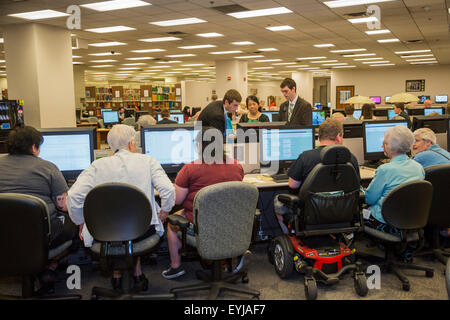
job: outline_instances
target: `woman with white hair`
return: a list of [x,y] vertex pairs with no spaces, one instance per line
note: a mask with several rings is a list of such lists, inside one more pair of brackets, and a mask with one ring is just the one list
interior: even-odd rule
[[429,166],[443,164],[450,164],[450,153],[440,147],[436,142],[436,135],[431,129],[427,128],[420,128],[422,129],[415,130],[413,134],[414,136],[413,151],[415,155],[413,159],[421,164],[425,168]]
[[[92,246],[93,240],[84,224],[83,207],[86,196],[95,186],[106,183],[124,183],[132,185],[143,191],[149,199],[153,213],[160,213],[152,216],[151,226],[147,232],[136,241],[143,240],[156,232],[161,236],[165,233],[163,224],[175,202],[174,187],[159,163],[148,155],[136,153],[136,133],[133,127],[126,125],[118,124],[113,127],[108,134],[107,139],[109,145],[114,154],[113,156],[101,158],[93,162],[87,169],[83,171],[69,191],[67,198],[67,206],[70,217],[75,224],[80,226],[80,235],[86,247]],[[140,267],[140,262],[138,258],[135,268],[134,278],[135,282],[134,291],[146,291],[148,287],[148,282]],[[114,290],[121,292],[121,273],[115,270],[111,281]],[[154,195],[155,188],[161,197],[161,209],[156,202]]]
[[425,177],[424,168],[418,163],[410,158],[405,154],[411,150],[414,139],[412,132],[405,125],[398,125],[385,132],[384,140],[382,145],[385,154],[391,161],[378,167],[374,177],[367,189],[365,195],[366,203],[370,205],[370,218],[364,223],[374,229],[395,234],[399,233],[397,229],[386,224],[381,213],[381,207],[384,199],[391,190],[403,183],[415,180],[423,180]]

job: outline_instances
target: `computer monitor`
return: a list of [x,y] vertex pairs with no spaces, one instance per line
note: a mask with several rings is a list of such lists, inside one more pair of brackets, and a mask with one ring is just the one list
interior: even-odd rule
[[[176,113],[171,113],[169,117],[170,120],[175,121],[179,124],[184,124],[184,114]],[[161,121],[163,119],[160,113],[159,112],[156,116],[156,121]]]
[[262,111],[261,113],[267,116],[268,117],[270,122],[274,121],[273,120],[273,116],[274,114],[278,114],[278,111]]
[[294,126],[290,127],[282,126],[277,127],[263,128],[261,130],[260,155],[260,164],[262,168],[274,167],[273,162],[278,161],[278,166],[279,170],[289,168],[302,152],[314,149],[315,145],[315,141],[314,128],[311,126]]
[[434,133],[438,134],[439,133],[445,133],[447,130],[447,123],[448,117],[444,115],[440,116],[432,116],[434,117],[420,116],[414,117],[412,123],[412,130],[414,131],[421,128],[427,128],[431,129]]
[[315,125],[320,125],[325,119],[325,112],[323,111],[318,110],[314,110],[313,112],[312,110],[312,124]]
[[369,98],[376,104],[381,104],[381,96],[370,96]]
[[388,120],[390,120],[398,115],[394,112],[394,109],[389,109],[388,112]]
[[[141,128],[141,137],[142,153],[152,156],[162,167],[167,173],[176,173],[181,169],[184,164],[192,162],[198,158],[197,150],[195,140],[199,131],[194,129],[194,125],[184,125],[171,124],[167,125],[161,125],[144,128]],[[164,149],[160,147],[164,145]]]
[[259,142],[260,134],[260,129],[267,127],[277,127],[282,126],[286,124],[286,122],[280,121],[274,122],[264,122],[242,123],[236,123],[236,134],[238,143]]
[[125,118],[132,117],[134,117],[135,113],[135,110],[132,108],[125,108]]
[[448,103],[448,95],[436,95],[435,98],[435,103]]
[[383,145],[384,135],[387,130],[398,125],[403,125],[408,128],[408,123],[405,121],[390,120],[392,121],[377,121],[363,122],[363,137],[364,159],[367,160],[379,160],[385,158],[384,151],[382,145]]
[[409,116],[420,116],[424,115],[424,108],[407,108],[406,110]]
[[103,114],[103,121],[105,125],[109,125],[119,123],[119,120],[118,111],[104,111]]
[[76,179],[80,173],[88,167],[94,160],[94,142],[95,128],[91,127],[80,127],[78,128],[41,129],[40,130],[43,136],[44,140],[40,148],[40,152],[39,157],[55,164],[62,173],[66,180]]
[[358,119],[360,118],[362,114],[362,110],[360,109],[356,110],[354,110],[353,117],[357,119]]
[[358,121],[348,122],[343,122],[343,137],[344,139],[351,138],[360,138],[363,136],[362,133],[362,121],[356,120]]
[[417,97],[419,98],[418,104],[423,104],[425,100],[430,100],[431,97],[430,96],[422,95]]
[[447,121],[447,151],[450,151],[450,118],[448,118]]
[[101,111],[101,116],[103,119],[103,113],[106,111],[114,111],[110,108],[103,108],[99,111]]
[[443,108],[441,107],[439,108],[425,108],[424,111],[424,115],[427,116],[431,113],[439,113],[437,114],[442,115],[443,113]]
[[388,100],[392,97],[390,96],[385,96],[385,103],[389,103]]
[[374,111],[373,112],[374,116],[379,117],[387,117],[388,115],[388,110],[392,108],[376,108],[372,110]]

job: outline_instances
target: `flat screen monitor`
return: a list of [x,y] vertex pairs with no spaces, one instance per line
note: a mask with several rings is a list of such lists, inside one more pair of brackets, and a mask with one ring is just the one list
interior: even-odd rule
[[390,96],[385,96],[385,103],[389,103],[388,100],[392,97]]
[[388,112],[388,120],[390,120],[398,115],[394,112],[394,109],[389,109]]
[[103,113],[106,111],[114,111],[110,108],[104,108],[100,110],[101,112],[101,116],[103,119]]
[[376,104],[381,104],[381,96],[372,96],[370,97],[369,98]]
[[448,103],[448,95],[436,95],[435,98],[435,103]]
[[159,125],[141,129],[141,137],[142,153],[150,155],[161,164],[162,168],[168,173],[176,173],[181,169],[184,164],[192,162],[198,158],[197,150],[195,140],[199,131],[195,129],[193,125]]
[[273,120],[273,116],[274,114],[278,114],[278,111],[262,111],[261,113],[266,115],[269,119],[270,122],[274,121]]
[[362,110],[360,109],[356,110],[354,110],[353,117],[357,119],[358,119],[360,118],[362,114]]
[[94,135],[95,128],[91,127],[81,127],[77,128],[47,129],[39,129],[43,136],[44,140],[40,148],[40,152],[39,157],[55,164],[62,173],[66,180],[76,179],[80,173],[88,167],[94,160]]
[[125,118],[132,117],[134,117],[135,113],[135,110],[131,108],[126,108],[125,111]]
[[259,142],[260,138],[260,129],[268,127],[277,127],[285,125],[287,122],[277,121],[275,122],[266,122],[244,123],[237,123],[236,128],[237,143]]
[[441,116],[434,116],[430,117],[424,116],[417,116],[413,118],[412,123],[412,130],[414,131],[421,128],[428,128],[432,130],[435,134],[444,133],[447,131],[447,120],[448,120],[447,116],[443,115]]
[[385,157],[382,145],[383,145],[384,135],[387,130],[398,125],[403,125],[408,128],[407,121],[396,121],[377,121],[363,122],[363,138],[364,160],[379,160],[387,157]]
[[372,111],[374,112],[374,116],[379,117],[386,117],[388,116],[388,112],[389,108],[376,108]]
[[119,123],[118,111],[104,111],[103,114],[103,118],[104,124],[112,124]]
[[314,110],[312,113],[312,124],[315,125],[320,125],[325,119],[325,113],[324,111]]
[[444,114],[443,113],[443,108],[425,108],[424,111],[424,115],[427,116],[432,113],[438,113],[440,115]]
[[447,121],[447,129],[446,127],[447,131],[447,151],[450,151],[450,118],[448,118]]
[[315,143],[314,128],[311,126],[291,126],[293,127],[277,126],[279,127],[265,128],[261,129],[260,153],[261,167],[274,167],[273,161],[278,161],[278,169],[288,168],[298,157],[302,152],[314,149]]
[[420,116],[424,115],[424,108],[407,108],[407,111],[408,115],[413,116]]
[[[169,119],[178,123],[179,124],[184,124],[184,114],[176,113],[172,114],[172,112],[169,117]],[[156,116],[156,121],[161,121],[163,119],[160,113],[159,112]]]
[[419,98],[418,104],[423,104],[425,100],[430,100],[431,97],[430,96],[422,95],[417,97]]
[[343,136],[345,139],[350,138],[361,138],[362,136],[362,121],[356,121],[352,122],[343,122],[343,126],[344,136]]

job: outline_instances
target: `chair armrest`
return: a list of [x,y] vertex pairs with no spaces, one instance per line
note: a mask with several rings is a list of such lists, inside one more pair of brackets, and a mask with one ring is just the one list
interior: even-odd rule
[[188,228],[190,223],[189,220],[182,216],[178,214],[172,214],[167,217],[167,220],[171,225],[180,227],[182,229],[186,229]]
[[364,192],[360,190],[359,195],[359,202],[361,208],[362,206],[365,202],[365,194]]
[[297,195],[287,194],[281,194],[278,196],[278,200],[285,205],[291,208],[296,207],[298,207],[300,203],[300,200],[298,196]]

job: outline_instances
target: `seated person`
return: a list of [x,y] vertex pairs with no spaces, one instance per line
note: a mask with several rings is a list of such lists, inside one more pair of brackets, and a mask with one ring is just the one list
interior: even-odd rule
[[331,118],[336,120],[338,121],[342,121],[346,120],[345,115],[342,113],[340,112],[336,112],[332,114]]
[[[337,144],[342,146],[343,140],[343,126],[340,121],[333,119],[327,119],[321,123],[319,127],[319,137],[320,145],[318,148],[301,153],[295,162],[291,166],[288,172],[289,179],[288,183],[290,189],[297,189],[301,187],[302,182],[306,179],[308,175],[315,166],[321,162],[320,153],[325,146]],[[278,194],[274,200],[274,209],[281,228],[284,233],[288,233],[288,230],[283,220],[283,214],[292,213],[289,208],[285,207],[278,199]],[[352,153],[351,158],[351,162],[354,167],[359,179],[360,177],[358,162],[356,158]]]
[[122,107],[118,110],[118,114],[120,122],[122,122],[125,118],[125,109],[126,108]]
[[354,105],[352,104],[348,104],[350,105],[346,105],[344,111],[345,109],[345,116],[346,114],[345,121],[354,121],[358,120],[353,116],[354,112]]
[[398,115],[392,119],[395,120],[399,119],[402,120],[406,120],[410,129],[411,125],[411,120],[409,116],[405,111],[405,107],[404,103],[398,103],[394,104],[394,112]]
[[425,168],[429,166],[443,164],[450,164],[450,153],[439,146],[436,142],[436,135],[431,129],[427,128],[420,128],[422,129],[415,130],[413,134],[414,136],[413,151],[414,155],[413,159],[419,163]]
[[[50,239],[49,248],[53,249],[74,238],[77,234],[77,228],[72,222],[67,214],[66,199],[68,188],[67,184],[62,174],[55,164],[38,157],[40,153],[40,147],[44,140],[41,133],[33,127],[28,126],[11,131],[8,137],[8,155],[0,157],[0,166],[2,169],[0,176],[0,193],[18,193],[31,195],[42,199],[47,205],[50,218]],[[40,276],[41,289],[39,293],[45,293],[53,289],[53,284],[56,279],[56,275],[57,261],[55,260],[48,265],[46,270]]]
[[[67,205],[71,219],[75,224],[80,226],[80,233],[86,247],[92,246],[93,240],[84,224],[83,207],[86,196],[93,188],[100,184],[116,182],[125,183],[135,186],[145,193],[151,204],[153,214],[151,224],[147,232],[135,241],[143,240],[157,232],[162,236],[164,232],[163,224],[174,204],[175,197],[173,185],[159,163],[149,155],[136,153],[136,132],[132,127],[120,124],[113,127],[108,134],[107,140],[110,147],[115,152],[113,156],[101,158],[93,162],[87,169],[83,171],[69,191],[67,198]],[[140,267],[140,261],[138,257],[135,267],[135,290],[147,290],[148,282]],[[121,275],[118,271],[114,271],[112,282],[113,287],[116,291],[121,291]],[[155,188],[161,197],[161,209],[156,202],[154,195]]]
[[[411,131],[403,125],[398,125],[389,129],[385,132],[383,144],[384,153],[390,160],[390,162],[382,165],[377,168],[375,175],[368,187],[365,193],[365,198],[366,202],[369,206],[370,216],[364,223],[371,228],[394,234],[398,234],[398,230],[386,224],[382,217],[381,210],[383,201],[387,194],[393,189],[403,183],[415,180],[423,180],[425,177],[424,168],[417,162],[409,158],[406,153],[410,151],[414,141],[414,137]],[[410,253],[406,253],[405,258],[410,258]]]
[[375,108],[373,104],[364,104],[362,107],[362,111],[359,120],[377,120],[377,119],[374,115],[374,108]]
[[141,147],[141,138],[140,131],[142,126],[146,127],[154,125],[156,125],[157,122],[156,121],[151,115],[143,115],[141,116],[140,116],[137,122],[137,126],[138,130],[136,134],[137,147]]
[[188,106],[185,106],[183,109],[184,121],[186,124],[191,116],[191,108]]
[[[194,217],[193,210],[193,201],[198,191],[207,186],[222,182],[235,181],[242,181],[244,174],[242,166],[234,159],[228,158],[224,154],[220,156],[212,153],[210,157],[208,152],[211,152],[211,143],[215,145],[214,151],[221,149],[217,146],[218,140],[222,143],[220,130],[209,127],[203,127],[196,139],[198,152],[200,156],[201,163],[197,160],[185,165],[178,174],[175,181],[175,188],[176,204],[183,204],[184,210],[174,213],[184,215],[192,225]],[[181,258],[178,251],[181,247],[181,242],[177,235],[178,228],[169,223],[167,230],[167,237],[171,263],[169,268],[162,272],[162,276],[167,279],[173,279],[183,275],[185,272],[181,265]],[[216,140],[212,141],[201,140],[208,130],[217,130]]]
[[248,112],[241,115],[239,122],[240,123],[265,122],[270,122],[269,118],[264,114],[259,111],[259,101],[257,97],[255,96],[249,96],[246,100],[246,106],[248,110]]
[[176,124],[179,123],[175,121],[170,119],[170,113],[169,109],[165,108],[161,110],[161,117],[163,119],[159,121],[155,124]]

